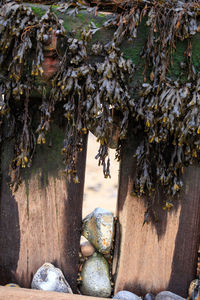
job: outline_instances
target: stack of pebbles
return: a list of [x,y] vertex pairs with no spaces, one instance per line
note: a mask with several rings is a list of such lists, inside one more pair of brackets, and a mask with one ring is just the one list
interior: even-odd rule
[[90,296],[99,297],[103,297],[107,298],[111,296],[112,288],[110,272],[111,256],[111,252],[113,240],[114,232],[114,217],[112,213],[102,208],[96,208],[93,212],[83,219],[82,234],[87,240],[81,243],[81,254],[83,259],[83,263],[80,271],[80,290],[82,294]]

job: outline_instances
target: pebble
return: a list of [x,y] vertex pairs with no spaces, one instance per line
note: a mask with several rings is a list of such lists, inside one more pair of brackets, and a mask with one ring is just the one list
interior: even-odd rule
[[54,291],[66,293],[73,293],[62,272],[59,268],[55,268],[51,263],[45,263],[38,269],[34,276],[32,281],[31,288],[34,289],[49,291]]
[[147,293],[144,298],[144,300],[155,300],[155,295],[151,293]]
[[81,289],[81,293],[85,295],[97,297],[110,297],[111,293],[111,286],[109,274],[109,265],[105,258],[100,254],[95,252],[84,264],[81,273],[82,283],[80,289]]
[[19,288],[21,287],[17,284],[13,283],[9,283],[4,286],[6,287],[14,287]]
[[95,250],[95,249],[89,241],[84,241],[86,242],[82,242],[80,246],[82,255],[85,257],[88,257],[94,254]]
[[200,287],[200,280],[196,279],[194,279],[190,284],[188,291],[188,297],[193,299],[197,299],[199,293],[198,289],[200,288],[199,285]]
[[102,208],[96,208],[94,211],[83,219],[82,234],[95,248],[98,251],[103,254],[109,254],[112,244],[114,232],[114,218],[113,213]]
[[121,290],[123,291],[120,291],[114,295],[113,299],[117,299],[128,300],[137,300],[142,299],[135,294],[131,292],[125,290]]
[[183,298],[180,296],[168,291],[164,291],[160,292],[156,297],[155,300],[185,300],[185,298]]

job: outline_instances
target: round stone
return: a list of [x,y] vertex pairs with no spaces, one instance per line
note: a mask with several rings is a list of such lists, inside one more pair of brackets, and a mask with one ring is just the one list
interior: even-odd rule
[[185,300],[187,299],[183,298],[180,296],[169,291],[163,291],[158,294],[157,295],[155,299],[158,300]]
[[120,291],[114,295],[113,299],[129,300],[139,300],[140,298],[140,300],[142,299],[135,294],[131,292],[125,290],[121,290],[123,291]]
[[109,272],[109,265],[105,258],[100,254],[98,253],[94,253],[84,264],[81,273],[82,282],[81,289],[81,293],[85,295],[97,297],[103,297],[107,298],[110,297],[111,293],[111,286]]
[[80,246],[82,255],[86,257],[88,257],[94,254],[95,250],[95,249],[89,241],[84,241],[86,242],[82,242]]
[[154,295],[151,293],[147,293],[144,298],[144,300],[155,300],[155,295]]

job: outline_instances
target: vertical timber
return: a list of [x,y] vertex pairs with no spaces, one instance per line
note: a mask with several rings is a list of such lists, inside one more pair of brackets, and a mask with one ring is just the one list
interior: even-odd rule
[[155,212],[159,219],[155,222],[143,225],[144,221],[144,214],[147,208],[146,201],[130,195],[136,171],[136,162],[133,156],[136,147],[133,136],[125,144],[123,149],[120,174],[118,197],[118,208],[119,226],[117,238],[120,242],[120,246],[115,251],[115,255],[114,262],[119,261],[114,271],[115,275],[115,292],[125,289],[133,292],[139,295],[143,295],[148,292],[157,293],[163,290],[168,290],[184,297],[187,297],[187,291],[190,281],[194,279],[196,274],[197,256],[200,233],[200,167],[188,167],[184,175],[184,189],[179,200],[177,200],[174,206],[169,212],[163,211],[162,206],[162,196],[158,197]]
[[78,161],[78,172],[80,183],[76,184],[67,182],[66,178],[62,176],[62,170],[63,166],[62,159],[61,150],[63,146],[64,132],[64,128],[56,125],[58,124],[52,124],[52,131],[47,141],[46,145],[38,145],[36,153],[31,168],[23,170],[23,180],[16,193],[12,193],[9,187],[10,180],[9,171],[9,162],[12,156],[12,141],[4,142],[2,150],[1,173],[2,171],[1,186],[0,217],[0,284],[3,285],[10,282],[15,282],[24,287],[30,287],[31,282],[33,275],[40,266],[45,262],[51,262],[56,266],[61,268],[67,280],[75,293],[77,286],[77,280],[80,240],[82,213],[82,206],[85,170],[87,140],[87,136],[85,136],[83,151],[79,154]]

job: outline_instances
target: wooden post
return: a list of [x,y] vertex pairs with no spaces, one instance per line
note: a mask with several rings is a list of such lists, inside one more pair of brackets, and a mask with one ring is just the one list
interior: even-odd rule
[[[67,280],[74,291],[76,291],[76,282],[78,270],[78,255],[80,243],[80,238],[82,214],[82,206],[86,156],[87,136],[85,136],[84,149],[80,154],[78,158],[78,173],[80,180],[80,184],[67,183],[66,179],[61,176],[61,172],[63,168],[61,150],[63,146],[64,132],[63,126],[58,126],[56,121],[52,126],[52,131],[47,141],[46,145],[38,145],[35,157],[31,168],[24,171],[23,176],[23,181],[17,192],[13,195],[9,187],[10,178],[9,175],[9,163],[12,156],[12,141],[3,142],[2,152],[1,169],[2,174],[1,183],[0,224],[0,284],[5,284],[11,282],[15,282],[24,287],[30,287],[31,280],[33,275],[40,266],[45,262],[50,262],[61,268]],[[61,119],[58,114],[57,119]]]
[[[144,200],[130,195],[132,189],[136,168],[136,163],[133,154],[136,146],[134,142],[134,137],[130,137],[125,144],[123,149],[120,173],[118,201],[118,206],[119,226],[117,234],[117,239],[120,247],[116,248],[115,254],[114,265],[118,262],[117,266],[114,271],[116,279],[115,292],[125,289],[133,292],[139,295],[143,295],[148,292],[158,293],[163,290],[168,290],[186,298],[189,284],[195,277],[197,262],[197,256],[200,233],[200,168],[196,167],[189,167],[186,171],[184,177],[184,189],[179,200],[169,212],[163,211],[159,204],[156,208],[156,212],[159,217],[158,223],[143,224],[144,220],[144,216],[147,206]],[[158,199],[161,203],[163,199]]]

